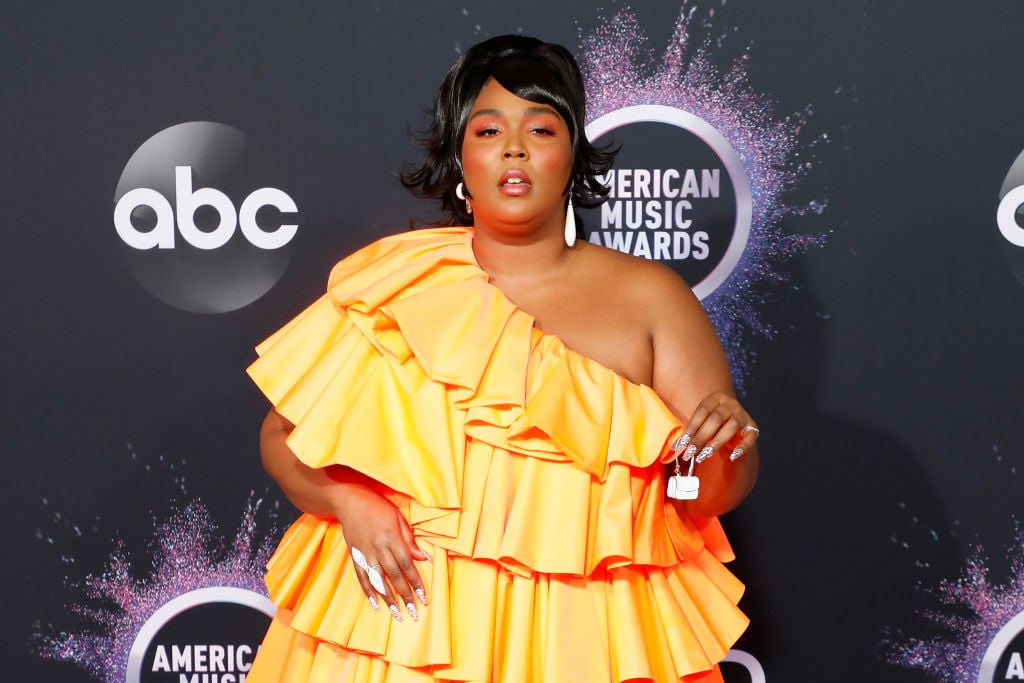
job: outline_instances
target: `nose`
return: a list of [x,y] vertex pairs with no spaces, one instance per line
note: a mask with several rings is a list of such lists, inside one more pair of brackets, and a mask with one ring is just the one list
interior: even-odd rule
[[510,132],[505,137],[505,143],[503,149],[503,158],[508,159],[518,158],[519,159],[526,159],[528,155],[526,147],[519,132]]

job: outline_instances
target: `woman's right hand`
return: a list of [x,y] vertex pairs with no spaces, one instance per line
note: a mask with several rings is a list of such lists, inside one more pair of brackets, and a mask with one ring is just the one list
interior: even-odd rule
[[388,580],[379,583],[384,589],[382,597],[396,620],[402,621],[400,601],[414,621],[418,620],[416,600],[427,606],[428,601],[422,581],[414,561],[430,560],[429,554],[418,548],[409,524],[393,504],[366,484],[348,480],[340,485],[345,487],[338,504],[337,518],[341,524],[348,546],[354,557],[357,549],[365,557],[367,568],[356,568],[360,584],[374,609],[378,609],[378,590],[372,586],[369,571],[375,571]]
[[[314,469],[301,462],[287,444],[287,438],[295,426],[272,408],[264,420],[260,434],[260,447],[262,463],[266,472],[275,480],[292,503],[301,510],[314,515],[335,517],[340,523],[349,549],[357,548],[366,558],[367,566],[387,577],[382,595],[395,618],[401,620],[401,602],[413,618],[417,619],[415,599],[426,605],[427,598],[420,576],[413,562],[431,559],[417,545],[407,522],[394,505],[375,490],[377,483],[365,475],[349,468],[336,465]],[[378,592],[372,587],[366,570],[356,569],[360,584],[374,609],[378,609]]]

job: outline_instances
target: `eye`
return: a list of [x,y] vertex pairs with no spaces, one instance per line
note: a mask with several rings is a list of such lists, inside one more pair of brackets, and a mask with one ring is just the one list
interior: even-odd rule
[[557,136],[563,128],[559,119],[552,116],[543,115],[530,118],[533,120],[527,120],[527,131],[531,134],[541,136]]
[[488,137],[496,135],[500,133],[500,129],[496,126],[490,125],[485,125],[480,127],[475,130],[475,135],[478,137]]

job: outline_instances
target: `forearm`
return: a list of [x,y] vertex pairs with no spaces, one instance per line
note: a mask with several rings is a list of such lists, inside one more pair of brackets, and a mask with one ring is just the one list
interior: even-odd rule
[[274,479],[289,500],[302,511],[312,514],[337,518],[348,489],[354,485],[370,486],[373,482],[363,475],[346,467],[334,465],[323,468],[313,468],[301,462],[285,442],[294,426],[275,411],[271,410],[264,421],[260,434],[260,448],[262,465],[269,476]]

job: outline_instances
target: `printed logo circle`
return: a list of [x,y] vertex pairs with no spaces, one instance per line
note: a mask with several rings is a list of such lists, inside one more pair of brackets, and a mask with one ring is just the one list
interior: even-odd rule
[[168,683],[194,680],[243,683],[276,608],[267,597],[245,589],[219,586],[201,589],[180,595],[162,606],[143,625],[129,652],[126,683]]
[[977,681],[981,683],[993,683],[997,681],[1014,680],[1024,680],[1024,612],[1021,612],[1008,622],[995,636],[984,654]]
[[759,661],[749,653],[735,648],[728,651],[721,663],[720,667],[724,680],[728,683],[766,683],[765,671]]
[[749,182],[737,152],[719,131],[698,117],[677,108],[660,105],[636,105],[607,113],[586,126],[587,138],[595,142],[606,136],[621,147],[614,168],[605,179],[612,191],[606,204],[587,213],[589,241],[664,263],[681,275],[690,285],[697,297],[703,300],[725,282],[739,261],[748,240],[752,221],[752,200]]
[[256,185],[262,180],[260,166],[246,152],[246,136],[241,130],[221,123],[199,121],[178,124],[154,134],[137,149],[125,166],[115,192],[113,221],[122,257],[137,281],[152,295],[174,307],[194,313],[224,313],[248,305],[266,293],[282,276],[290,260],[290,243],[299,226],[293,222],[298,209],[291,197],[280,189]]
[[1000,242],[1000,249],[1013,275],[1020,283],[1024,285],[1024,151],[1014,161],[1005,178],[999,194],[1000,201],[997,210],[997,225],[1003,238]]

